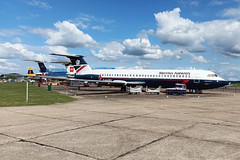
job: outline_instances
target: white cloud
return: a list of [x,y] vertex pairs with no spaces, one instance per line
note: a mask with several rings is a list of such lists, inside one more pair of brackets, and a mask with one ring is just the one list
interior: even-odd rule
[[166,44],[167,43],[171,43],[180,46],[184,46],[189,47],[193,50],[199,51],[203,51],[203,47],[200,43],[204,41],[204,39],[202,35],[203,30],[196,24],[190,20],[180,17],[180,9],[176,7],[173,11],[161,12],[155,15],[158,27],[156,33],[157,36],[161,38],[162,43]]
[[17,37],[13,39],[13,42],[16,43],[21,43],[22,42],[21,38]]
[[181,0],[180,3],[185,6],[198,6],[199,5],[199,1],[193,0]]
[[85,34],[81,31],[73,24],[69,22],[65,21],[61,22],[58,22],[54,24],[57,30],[55,31],[49,30],[48,33],[47,32],[49,38],[47,39],[46,43],[50,45],[59,46],[61,46],[73,48],[78,48],[89,47],[96,44],[96,42],[92,37],[87,34]]
[[21,30],[19,29],[0,29],[0,36],[7,37],[8,37],[16,35],[22,35],[23,34]]
[[40,0],[32,0],[30,1],[26,1],[26,4],[33,6],[35,6],[46,9],[51,9],[52,7],[46,2],[44,2]]
[[42,28],[32,28],[24,26],[19,26],[22,28],[27,30],[31,33],[34,34],[38,34],[42,36],[48,40],[44,41],[49,45],[54,46],[60,46],[72,48],[80,48],[91,47],[97,44],[97,42],[89,35],[84,33],[76,27],[76,25],[67,21],[62,21],[64,22],[58,22],[54,24],[56,30],[47,28],[46,29]]
[[37,60],[44,61],[49,59],[49,56],[42,54],[37,54],[32,51],[31,51],[27,49],[28,47],[27,45],[19,44],[21,43],[16,44],[12,44],[8,42],[4,43],[0,43],[0,57],[2,58],[9,59],[13,58],[12,59],[33,60]]
[[100,49],[98,53],[97,53],[93,50],[91,50],[92,54],[97,57],[105,61],[117,60],[117,58],[123,56],[123,55],[122,51],[124,50],[124,46],[120,43],[116,42],[109,42],[111,43],[107,43],[104,48]]
[[229,65],[231,63],[227,62],[223,62],[219,64],[223,65]]
[[230,9],[225,9],[223,15],[225,17],[229,17],[237,19],[240,19],[239,15],[240,17],[240,8],[228,8]]
[[197,56],[193,54],[190,54],[192,58],[193,63],[194,62],[201,63],[208,63],[208,61],[202,56]]
[[110,20],[102,18],[98,18],[92,15],[84,14],[80,14],[79,17],[78,17],[73,20],[68,21],[83,29],[87,29],[90,28],[94,30],[97,30],[105,32],[106,30],[104,26],[105,25],[109,25],[115,22],[114,20]]
[[106,31],[105,30],[103,26],[93,26],[91,28],[94,30],[104,31],[102,32]]
[[240,69],[238,65],[232,65],[228,67],[224,67],[226,68],[219,70],[218,68],[217,70],[219,75],[222,77],[226,78],[228,80],[234,81],[238,80],[239,82],[240,76]]
[[223,3],[227,3],[221,0],[211,0],[209,4],[211,6],[219,6],[225,4]]
[[217,52],[230,56],[236,57],[240,57],[240,39],[237,37],[240,37],[240,22],[235,20],[218,20],[199,23],[195,23],[191,20],[180,17],[180,9],[176,7],[173,11],[161,12],[155,15],[158,27],[155,33],[161,40],[164,43],[168,43],[183,47],[187,50],[192,52],[196,52],[205,51],[205,47],[201,43],[206,43],[210,46]]
[[16,19],[19,20],[29,20],[34,19],[40,16],[41,15],[37,14],[28,13],[27,15],[21,16],[17,16]]
[[0,71],[4,73],[6,73],[8,71],[15,71],[18,69],[15,67],[19,67],[20,66],[14,63],[8,62],[8,60],[6,59],[0,59]]
[[240,39],[237,37],[240,37],[240,32],[239,27],[240,29],[240,23],[239,21],[229,20],[217,20],[215,21],[207,22],[202,24],[205,30],[204,35],[207,40],[207,43],[217,52],[224,54],[228,56],[236,57],[240,58]]
[[162,52],[159,46],[158,45],[154,46],[151,45],[148,39],[144,38],[137,38],[135,39],[127,39],[123,41],[123,44],[125,48],[123,52],[124,54],[129,55],[141,56],[148,55],[147,57],[154,57],[158,59],[162,57]]
[[182,59],[182,56],[186,55],[185,56],[186,58],[190,57],[192,62],[195,63],[195,62],[200,63],[207,63],[207,59],[206,61],[205,58],[201,56],[197,56],[190,52],[186,50],[178,50],[174,51],[168,50],[161,50],[161,48],[157,45],[151,45],[150,41],[146,38],[137,38],[135,39],[128,39],[124,40],[122,44],[118,42],[113,42],[105,44],[105,46],[96,53],[96,51],[92,50],[92,54],[96,57],[97,57],[105,61],[112,61],[117,60],[124,57],[133,57],[143,59],[157,60],[161,59],[165,57],[174,57],[174,56],[178,59]]
[[48,29],[38,28],[30,28],[26,26],[19,26],[22,28],[27,30],[31,33],[34,34],[38,34],[42,36],[47,39],[48,37],[49,39],[49,33],[55,32],[55,30],[51,29],[46,28]]

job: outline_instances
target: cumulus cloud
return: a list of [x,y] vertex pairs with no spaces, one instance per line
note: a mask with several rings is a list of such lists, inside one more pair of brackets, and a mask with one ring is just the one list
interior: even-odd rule
[[0,58],[9,59],[13,58],[17,59],[28,60],[28,59],[33,60],[37,60],[44,61],[49,59],[49,56],[47,55],[41,54],[37,54],[32,51],[31,51],[27,49],[28,47],[27,45],[19,44],[21,43],[13,44],[12,44],[8,42],[4,43],[1,43],[0,46]]
[[240,69],[238,65],[237,63],[237,65],[233,64],[234,65],[231,65],[227,67],[226,66],[222,69],[220,71],[217,67],[215,70],[216,70],[215,73],[216,71],[219,75],[220,76],[227,79],[227,80],[234,81],[239,81],[240,77]]
[[103,60],[108,60],[106,61],[115,60],[119,58],[117,57],[126,56],[137,56],[141,58],[148,59],[160,59],[164,56],[162,55],[168,55],[171,51],[169,50],[165,51],[161,51],[160,47],[158,45],[154,46],[150,44],[149,40],[145,38],[137,38],[135,39],[128,39],[124,40],[122,44],[118,42],[113,42],[107,43],[103,49],[100,49],[98,53],[95,52],[97,51],[92,50],[92,54],[97,57]]
[[204,35],[206,39],[208,44],[217,52],[224,54],[228,56],[236,57],[240,58],[240,39],[238,38],[240,35],[240,29],[239,31],[240,26],[240,22],[232,20],[215,20],[217,21],[206,22],[201,25],[205,28],[205,33]]
[[111,43],[107,43],[102,49],[101,48],[97,54],[96,51],[92,50],[91,51],[93,55],[105,61],[117,60],[117,58],[123,56],[123,53],[124,47],[121,43],[117,42],[109,42]]
[[204,51],[204,47],[200,43],[204,41],[204,37],[202,35],[203,31],[198,25],[191,21],[191,20],[180,17],[180,8],[176,8],[172,11],[161,12],[157,14],[154,14],[157,22],[158,27],[156,33],[156,34],[161,40],[163,44],[170,43],[180,46],[185,46],[191,48],[191,50],[196,51]]
[[161,54],[162,55],[160,47],[158,45],[154,46],[151,45],[148,39],[144,38],[138,38],[136,39],[128,39],[124,40],[123,44],[125,48],[123,52],[125,54],[130,55],[141,56],[146,55],[150,55],[157,54],[159,58],[157,59],[161,58]]
[[183,47],[189,51],[196,52],[200,52],[205,51],[205,47],[201,44],[206,43],[210,46],[217,52],[230,56],[236,57],[240,57],[240,39],[238,38],[240,35],[240,22],[235,20],[218,20],[199,23],[195,23],[188,19],[182,18],[180,15],[180,8],[176,8],[171,11],[161,12],[155,15],[158,27],[155,33],[161,40],[164,44],[168,43]]
[[25,26],[20,26],[23,28],[29,30],[29,32],[35,34],[39,34],[43,36],[43,37],[47,39],[46,42],[48,45],[55,46],[62,46],[72,48],[81,48],[90,47],[97,44],[95,40],[89,35],[84,33],[76,27],[76,25],[71,23],[67,21],[62,21],[64,22],[58,22],[54,24],[54,25],[56,29],[52,29],[46,28],[48,29],[38,28],[29,28]]
[[1,72],[12,71],[16,71],[16,67],[19,67],[17,64],[9,62],[8,61],[7,59],[0,59],[0,70]]
[[81,31],[73,24],[69,22],[65,21],[61,22],[58,22],[54,24],[57,30],[52,32],[48,32],[49,39],[47,39],[46,43],[50,45],[61,46],[63,46],[73,48],[78,48],[89,47],[96,44],[96,42],[92,37],[87,34],[85,34]]
[[161,58],[168,57],[177,57],[175,58],[180,59],[185,55],[186,57],[190,57],[192,62],[203,63],[207,63],[207,60],[203,58],[205,57],[199,56],[197,56],[190,52],[186,51],[178,50],[174,51],[168,50],[161,50],[161,48],[157,45],[151,45],[149,39],[145,38],[138,38],[134,39],[128,39],[124,40],[122,44],[118,42],[115,42],[107,43],[102,49],[101,48],[97,54],[96,51],[92,50],[92,53],[94,56],[106,61],[109,61],[116,60],[123,57],[137,57],[141,59],[156,60],[163,59]]

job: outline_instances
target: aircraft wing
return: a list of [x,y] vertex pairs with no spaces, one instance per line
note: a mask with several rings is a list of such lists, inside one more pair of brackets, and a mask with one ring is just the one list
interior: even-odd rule
[[98,82],[97,83],[101,85],[122,85],[120,86],[125,85],[125,86],[128,85],[144,85],[145,83],[146,82],[136,81],[131,81],[117,80],[109,81],[111,80],[98,80]]
[[60,77],[44,76],[39,76],[40,78],[44,78],[56,80],[61,80],[72,81],[76,81],[88,83],[96,83],[100,85],[113,85],[118,86],[135,85],[144,85],[145,83],[146,82],[138,81],[132,81],[116,80],[99,80],[83,79],[72,78],[66,77]]

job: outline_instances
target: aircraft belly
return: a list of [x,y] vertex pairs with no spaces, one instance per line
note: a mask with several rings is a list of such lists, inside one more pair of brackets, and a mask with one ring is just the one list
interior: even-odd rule
[[[174,87],[176,83],[179,83],[186,84],[187,89],[195,89],[199,90],[206,89],[211,89],[221,87],[227,85],[226,82],[227,81],[217,81],[211,80],[213,81],[198,80],[200,81],[182,79],[140,79],[122,78],[115,78],[117,79],[110,78],[113,80],[122,80],[128,82],[144,82],[145,84],[141,86],[146,86],[156,88],[160,86],[163,88],[169,88]],[[129,85],[131,85],[130,83]]]

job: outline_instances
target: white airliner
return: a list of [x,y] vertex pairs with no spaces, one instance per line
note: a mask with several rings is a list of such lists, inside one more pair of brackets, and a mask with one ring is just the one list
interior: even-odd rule
[[157,87],[161,86],[163,88],[174,87],[176,83],[186,84],[187,89],[193,89],[197,91],[200,91],[204,89],[211,89],[221,87],[229,84],[229,82],[218,76],[214,72],[205,70],[145,70],[123,69],[112,69],[92,70],[90,66],[86,62],[83,58],[83,56],[78,56],[55,54],[50,55],[64,56],[70,59],[72,64],[67,67],[67,73],[68,77],[72,79],[72,80],[77,79],[81,81],[95,82],[101,85],[113,85],[122,86],[121,90],[124,91],[126,90],[126,86],[134,86],[139,85],[151,87]]

